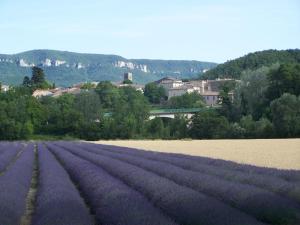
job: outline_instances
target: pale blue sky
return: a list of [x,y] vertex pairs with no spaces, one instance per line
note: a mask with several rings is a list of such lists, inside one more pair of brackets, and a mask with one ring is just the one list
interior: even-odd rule
[[82,0],[0,0],[0,53],[14,53],[34,49],[51,49],[90,53],[117,54],[129,58],[178,59],[191,59],[217,62],[221,62],[241,56],[250,52],[268,49],[300,48],[300,0],[163,0]]

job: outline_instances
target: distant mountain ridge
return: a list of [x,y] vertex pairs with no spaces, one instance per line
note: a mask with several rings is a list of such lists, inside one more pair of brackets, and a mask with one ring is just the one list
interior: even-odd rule
[[270,66],[273,64],[278,63],[282,64],[283,63],[300,63],[300,49],[289,49],[287,50],[267,50],[250,53],[242,57],[232,60],[231,60],[219,65],[203,74],[202,78],[208,79],[225,78],[232,78],[239,79],[243,71],[248,70],[254,70],[259,68],[263,66]]
[[180,78],[194,78],[205,71],[215,67],[217,63],[195,61],[179,60],[160,60],[138,59],[129,59],[116,55],[90,54],[51,50],[33,50],[11,55],[0,54],[0,82],[10,84],[18,84],[22,82],[24,76],[31,76],[31,66],[38,66],[43,68],[47,76],[48,80],[62,86],[69,86],[75,83],[90,81],[99,81],[103,80],[118,81],[123,80],[123,72],[132,72],[134,75],[134,82],[141,83],[145,83],[159,79],[165,76],[172,76]]

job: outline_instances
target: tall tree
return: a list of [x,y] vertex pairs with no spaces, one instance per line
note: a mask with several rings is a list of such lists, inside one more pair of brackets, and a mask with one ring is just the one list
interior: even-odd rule
[[300,137],[300,97],[295,96],[288,93],[285,93],[279,98],[271,102],[271,105],[270,105],[273,122],[275,129],[276,132],[279,137]]
[[31,85],[31,81],[29,77],[27,76],[25,76],[23,80],[22,86],[23,85],[25,87],[30,87]]
[[195,92],[191,93],[185,93],[184,95],[178,96],[173,97],[168,100],[168,104],[167,102],[169,108],[197,108],[202,107],[205,105],[203,99],[203,97],[199,94]]
[[293,94],[297,96],[300,95],[300,64],[282,64],[277,70],[271,71],[268,77],[270,85],[269,86],[267,95],[270,100],[273,100],[280,97],[282,94],[287,93]]
[[42,84],[46,82],[45,77],[45,75],[43,69],[42,69],[38,67],[33,67],[32,70],[32,76],[31,80],[33,83],[33,84],[37,85]]
[[158,104],[161,103],[162,100],[165,99],[166,95],[166,91],[165,90],[162,86],[158,86],[157,84],[152,82],[153,83],[150,83],[146,84],[144,94],[148,99],[150,103]]
[[266,107],[268,107],[269,103],[268,99],[266,97],[266,93],[269,86],[269,82],[267,76],[270,71],[276,69],[280,66],[276,64],[270,67],[263,67],[257,70],[253,71],[248,70],[243,73],[240,82],[238,82],[236,87],[234,91],[234,106],[240,109],[240,112],[244,115],[250,114],[257,121],[262,115],[266,113]]
[[192,123],[191,123],[189,132],[191,137],[194,138],[206,139],[215,138],[225,138],[227,134],[229,128],[229,124],[227,119],[224,117],[219,115],[213,110],[205,110],[207,111],[202,111],[196,114],[192,117]]

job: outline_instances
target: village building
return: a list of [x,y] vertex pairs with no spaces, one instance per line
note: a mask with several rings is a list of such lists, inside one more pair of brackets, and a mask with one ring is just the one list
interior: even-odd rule
[[171,77],[166,77],[164,78],[163,78],[157,81],[155,81],[155,83],[163,87],[167,90],[173,88],[177,88],[182,86],[185,84],[181,81],[183,80],[176,79]]
[[133,81],[133,74],[130,72],[126,72],[128,73],[124,73],[124,81],[129,80],[129,81]]
[[[194,92],[199,94],[202,95],[206,105],[213,106],[219,104],[220,93],[220,87],[226,82],[231,80],[234,81],[232,79],[228,79],[206,80],[196,80],[192,81],[184,82],[181,80],[170,77],[166,77],[154,82],[156,83],[156,84],[165,88],[168,99],[172,97],[180,96],[186,93],[192,93]],[[233,97],[233,93],[229,93],[231,97]]]
[[49,90],[42,90],[38,89],[33,92],[32,96],[36,98],[39,98],[47,96],[52,96],[53,94],[54,93]]
[[81,93],[81,89],[77,87],[73,87],[71,88],[59,88],[46,90],[38,89],[33,92],[32,96],[37,98],[46,97],[44,96],[58,97],[64,94],[75,94],[73,95],[79,94]]
[[1,90],[0,91],[5,92],[9,91],[10,87],[7,85],[3,85],[2,83],[1,88]]

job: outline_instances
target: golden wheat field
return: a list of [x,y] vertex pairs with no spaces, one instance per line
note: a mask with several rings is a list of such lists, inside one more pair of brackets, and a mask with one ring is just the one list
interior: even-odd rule
[[240,163],[266,167],[285,169],[293,169],[300,170],[300,139],[257,139],[253,140],[128,140],[106,141],[98,141],[93,143],[113,145],[137,148],[147,150],[163,152],[177,153],[221,159],[228,160]]

